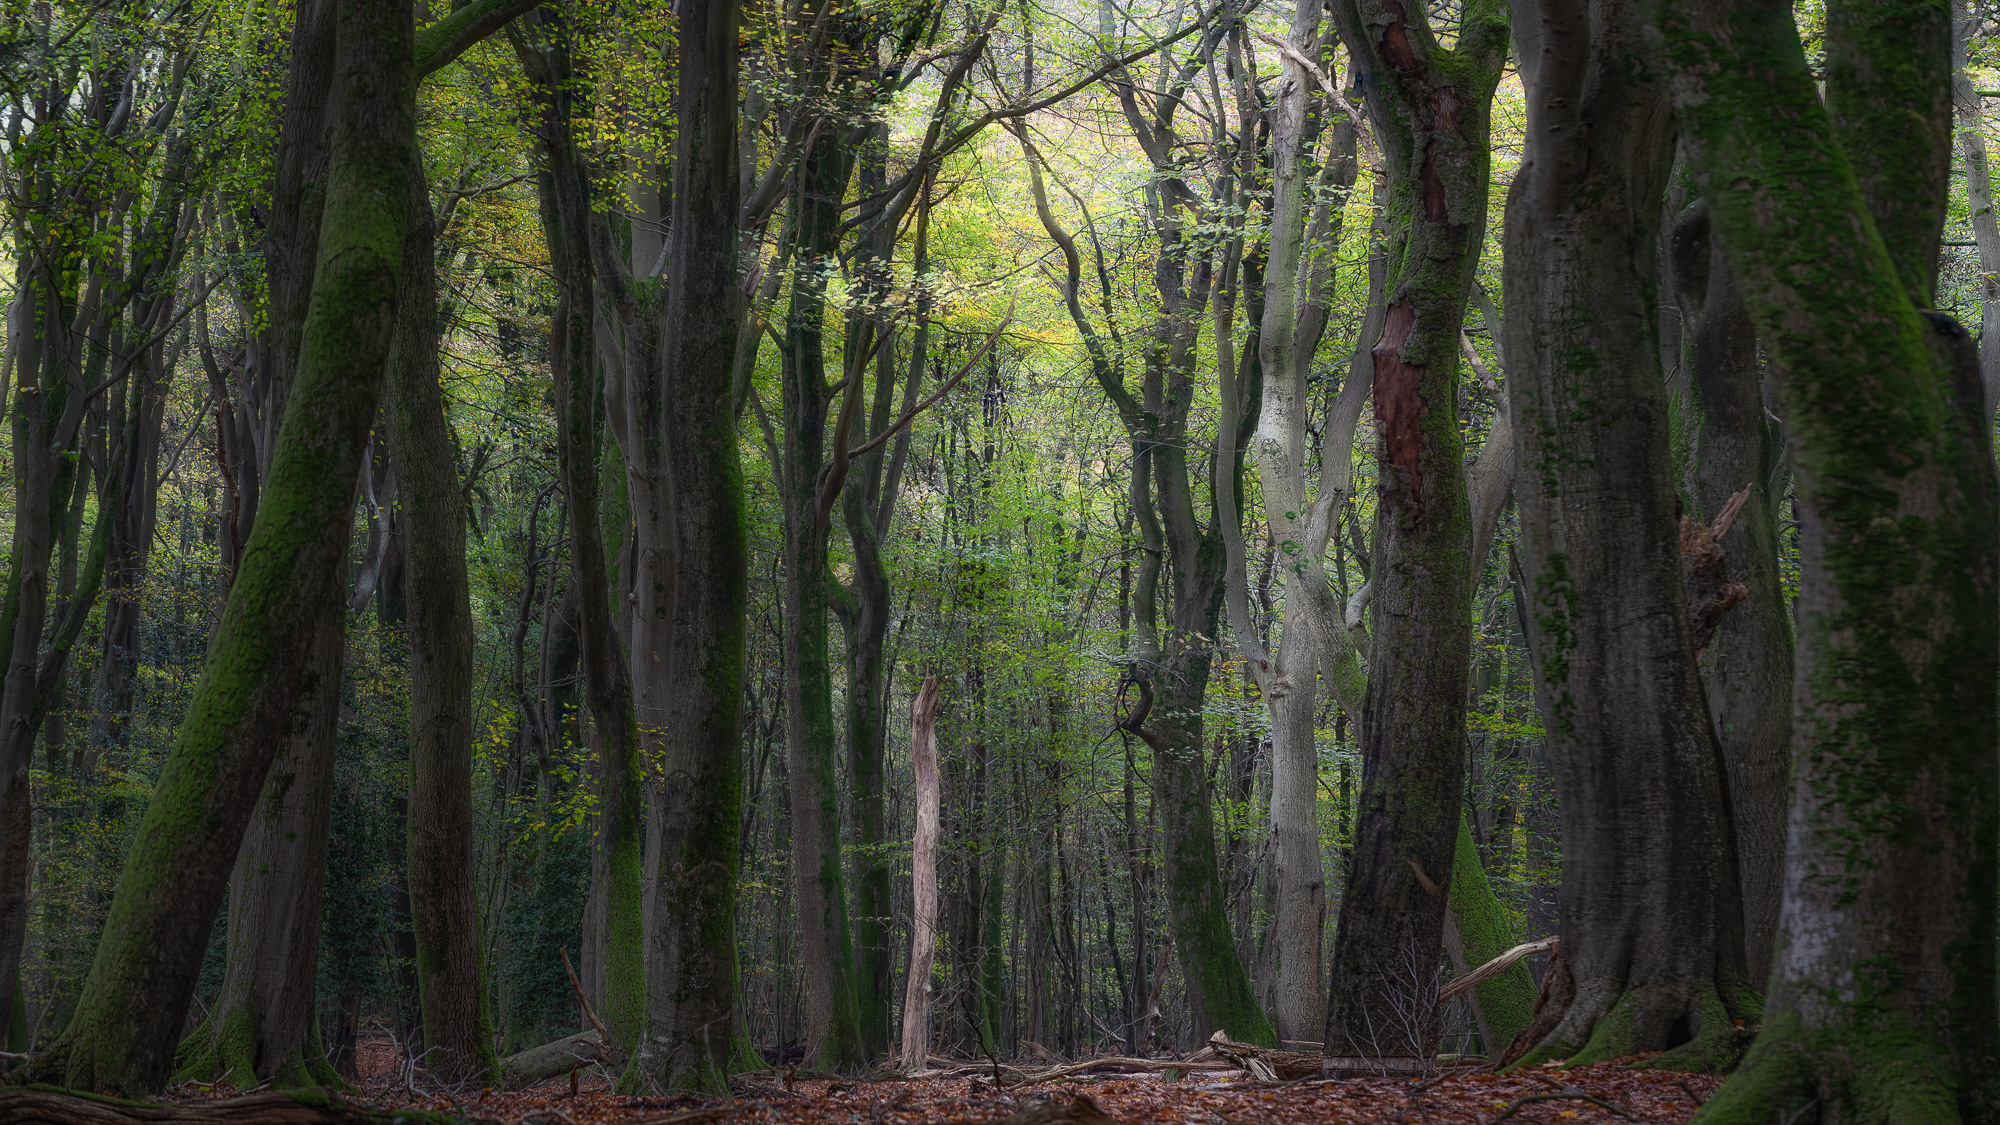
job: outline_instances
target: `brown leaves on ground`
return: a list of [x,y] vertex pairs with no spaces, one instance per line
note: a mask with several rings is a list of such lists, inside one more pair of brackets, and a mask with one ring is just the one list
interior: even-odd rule
[[[567,1075],[517,1092],[426,1093],[419,1078],[415,1095],[381,1075],[352,1097],[358,1103],[447,1113],[465,1120],[506,1125],[693,1125],[700,1121],[735,1125],[1154,1125],[1492,1125],[1502,1119],[1534,1125],[1599,1125],[1685,1122],[1721,1083],[1720,1077],[1635,1069],[1618,1062],[1573,1068],[1532,1067],[1501,1075],[1464,1070],[1417,1084],[1406,1079],[1308,1080],[1271,1085],[1193,1075],[1172,1083],[1155,1076],[1081,1075],[1053,1082],[1010,1087],[1002,1093],[972,1092],[968,1078],[856,1081],[800,1080],[789,1094],[770,1073],[737,1079],[732,1100],[614,1096],[602,1076],[582,1075],[574,1096]],[[195,1097],[206,1091],[182,1089],[169,1096]]]

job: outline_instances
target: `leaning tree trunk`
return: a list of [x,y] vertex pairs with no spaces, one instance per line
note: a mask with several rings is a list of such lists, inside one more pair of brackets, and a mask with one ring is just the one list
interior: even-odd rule
[[1708,523],[1738,490],[1751,490],[1723,543],[1730,578],[1745,585],[1749,593],[1709,644],[1705,685],[1727,783],[1743,900],[1744,940],[1748,980],[1757,986],[1768,978],[1777,919],[1789,797],[1793,659],[1791,622],[1780,578],[1777,511],[1785,480],[1779,425],[1769,417],[1754,330],[1725,257],[1711,235],[1707,202],[1697,200],[1675,216],[1667,240],[1674,288],[1685,329],[1684,361],[1690,372],[1697,414],[1690,518]]
[[679,49],[671,224],[677,242],[670,262],[661,355],[673,490],[674,588],[663,776],[649,829],[655,847],[656,904],[647,941],[648,1027],[638,1063],[661,1089],[696,1089],[725,1096],[734,1043],[737,988],[735,913],[741,840],[741,727],[748,576],[745,495],[733,398],[734,353],[742,303],[737,285],[737,0],[684,0],[678,9]]
[[1829,8],[1828,101],[1822,103],[1786,4],[1667,0],[1659,36],[1695,174],[1753,321],[1780,371],[1801,531],[1793,790],[1777,948],[1761,1033],[1737,1072],[1701,1113],[1704,1121],[1981,1121],[2000,1111],[1994,968],[1996,799],[1996,506],[2000,506],[1976,354],[1965,331],[1928,308],[1947,180],[1949,44],[1944,7],[1919,4]]
[[421,162],[412,165],[405,201],[403,278],[396,336],[389,372],[389,435],[407,534],[404,573],[410,649],[411,716],[408,881],[428,1069],[448,1082],[485,1073],[495,1064],[473,855],[472,760],[473,624],[466,567],[464,498],[439,387],[435,227]]
[[70,1023],[30,1065],[36,1080],[86,1089],[146,1093],[163,1083],[233,860],[271,763],[271,750],[294,720],[295,693],[310,668],[311,643],[301,643],[299,622],[314,622],[344,593],[338,586],[359,464],[378,405],[394,319],[402,252],[402,202],[415,150],[411,8],[398,0],[356,0],[340,5],[331,171],[311,309],[257,527],[222,615],[201,679],[126,861],[97,952]]
[[1373,345],[1379,500],[1372,575],[1374,627],[1362,728],[1363,781],[1331,972],[1325,1040],[1328,1053],[1376,1058],[1429,1058],[1434,1052],[1434,1001],[1455,852],[1464,764],[1464,723],[1471,638],[1471,532],[1457,403],[1460,335],[1485,229],[1489,177],[1488,108],[1507,49],[1507,21],[1495,1],[1471,5],[1452,51],[1440,46],[1421,12],[1413,19],[1396,0],[1347,0],[1334,6],[1340,29],[1358,69],[1366,69],[1369,106],[1387,174],[1390,254],[1382,335]]
[[1576,996],[1561,1023],[1526,1057],[1593,1060],[1661,1050],[1654,1066],[1721,1070],[1741,1048],[1731,1020],[1755,1018],[1756,1001],[1745,980],[1735,862],[1723,778],[1698,675],[1683,597],[1664,385],[1656,340],[1657,225],[1672,154],[1669,111],[1660,68],[1645,65],[1634,39],[1651,13],[1650,0],[1625,0],[1611,19],[1579,0],[1516,0],[1530,122],[1527,158],[1508,199],[1505,274],[1511,409],[1522,444],[1520,488],[1530,640],[1551,765],[1563,814],[1562,941]]

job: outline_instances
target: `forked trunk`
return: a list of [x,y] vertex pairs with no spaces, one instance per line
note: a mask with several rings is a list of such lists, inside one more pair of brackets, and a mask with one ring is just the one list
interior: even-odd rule
[[1653,12],[1646,0],[1621,3],[1614,19],[1577,0],[1516,0],[1530,119],[1528,156],[1508,198],[1505,277],[1511,409],[1522,445],[1520,487],[1529,637],[1564,831],[1560,934],[1577,993],[1563,1021],[1526,1058],[1592,1060],[1665,1050],[1650,1066],[1726,1069],[1742,1046],[1732,1020],[1755,1020],[1757,1003],[1745,977],[1735,859],[1719,758],[1695,664],[1680,575],[1677,517],[1656,319],[1657,223],[1673,150],[1663,74],[1643,62],[1635,39]]

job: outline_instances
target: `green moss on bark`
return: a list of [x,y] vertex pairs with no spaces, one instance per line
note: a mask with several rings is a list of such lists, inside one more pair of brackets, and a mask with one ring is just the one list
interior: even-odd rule
[[[1492,890],[1470,830],[1462,814],[1450,888],[1450,907],[1457,924],[1468,966],[1476,968],[1505,952],[1517,942],[1503,907]],[[1488,1030],[1495,1041],[1484,1045],[1490,1058],[1497,1058],[1532,1021],[1537,989],[1525,961],[1518,961],[1500,975],[1474,988]]]

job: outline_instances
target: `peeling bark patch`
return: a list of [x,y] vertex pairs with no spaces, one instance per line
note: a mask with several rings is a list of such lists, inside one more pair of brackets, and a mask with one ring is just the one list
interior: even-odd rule
[[1447,210],[1444,186],[1436,169],[1434,157],[1427,153],[1421,172],[1425,215],[1427,221],[1434,223],[1443,223],[1447,221]]
[[1424,405],[1420,390],[1425,368],[1405,362],[1400,352],[1414,331],[1415,306],[1406,299],[1393,302],[1387,310],[1382,338],[1373,348],[1375,407],[1383,460],[1403,470],[1408,479],[1411,499],[1419,519],[1422,513],[1421,476],[1419,462]]
[[1380,44],[1383,57],[1394,68],[1404,71],[1418,70],[1418,61],[1407,32],[1405,12],[1400,0],[1383,0],[1382,9],[1390,21],[1383,27]]

